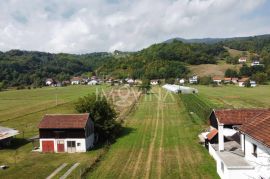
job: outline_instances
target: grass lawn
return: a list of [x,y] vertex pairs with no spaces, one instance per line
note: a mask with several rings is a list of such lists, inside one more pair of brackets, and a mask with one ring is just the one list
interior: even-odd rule
[[[31,152],[32,148],[32,144],[24,140],[38,134],[37,126],[43,115],[47,113],[74,113],[73,101],[80,97],[96,91],[96,87],[92,86],[68,86],[70,87],[54,88],[49,87],[40,89],[28,90],[16,90],[0,92],[0,125],[2,126],[14,128],[20,130],[21,134],[14,140],[14,144],[10,148],[0,149],[0,165],[4,164],[9,166],[10,168],[6,170],[0,170],[0,178],[45,178],[63,163],[67,163],[71,165],[77,162],[81,163],[79,168],[83,168],[91,164],[103,150],[103,148],[98,149],[82,154],[46,154]],[[97,88],[106,90],[110,87],[99,86]],[[56,95],[58,104],[56,107]],[[78,176],[79,172],[75,174]]]
[[157,87],[152,90],[152,94],[142,96],[135,112],[127,119],[125,135],[118,139],[111,147],[109,151],[94,171],[88,174],[88,178],[218,178],[215,167],[215,162],[204,148],[197,143],[197,135],[201,129],[201,125],[193,122],[189,116],[178,96],[167,93],[162,89]]
[[246,88],[240,87],[233,85],[218,87],[203,86],[197,85],[199,86],[193,86],[199,90],[199,96],[202,100],[210,102],[214,108],[270,108],[270,85],[261,85],[254,88]]

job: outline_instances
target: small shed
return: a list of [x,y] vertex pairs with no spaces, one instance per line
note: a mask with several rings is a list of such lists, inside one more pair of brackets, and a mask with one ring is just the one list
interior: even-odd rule
[[41,121],[39,125],[40,151],[45,152],[57,152],[55,153],[63,152],[67,152],[71,153],[78,152],[85,152],[89,149],[93,147],[94,139],[94,123],[90,118],[88,113],[83,114],[53,114],[45,115]]
[[14,129],[0,126],[0,146],[5,146],[9,145],[13,137],[19,134],[19,131]]

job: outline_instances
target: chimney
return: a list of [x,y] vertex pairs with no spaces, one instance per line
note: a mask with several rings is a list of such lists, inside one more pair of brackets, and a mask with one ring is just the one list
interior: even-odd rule
[[219,147],[219,151],[224,151],[224,137],[223,132],[224,124],[220,123],[219,125],[218,123],[218,135]]

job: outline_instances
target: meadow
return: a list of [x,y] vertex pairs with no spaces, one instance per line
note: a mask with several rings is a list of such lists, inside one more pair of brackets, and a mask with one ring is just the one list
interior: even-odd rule
[[117,140],[111,147],[109,151],[94,170],[88,174],[87,178],[217,178],[215,167],[215,163],[204,148],[198,144],[197,135],[201,129],[201,125],[193,122],[190,118],[179,96],[168,93],[159,87],[152,89],[152,93],[142,96],[137,106],[137,110],[127,118],[125,125],[127,130],[125,135]]
[[[0,170],[0,178],[14,178],[18,177],[23,178],[44,178],[46,177],[59,166],[64,163],[68,163],[68,166],[63,170],[65,171],[73,164],[76,162],[80,162],[81,164],[79,168],[82,169],[92,164],[96,160],[99,155],[103,153],[104,149],[101,147],[86,153],[80,154],[45,154],[32,152],[33,144],[26,139],[38,135],[38,124],[42,118],[43,115],[49,113],[53,114],[58,113],[75,113],[74,109],[73,102],[77,100],[78,98],[102,89],[106,92],[111,87],[103,86],[97,86],[97,88],[92,86],[69,86],[57,88],[50,87],[28,90],[29,89],[21,90],[13,90],[0,92],[0,125],[3,126],[18,129],[20,133],[9,148],[0,149],[0,165],[4,164],[9,166],[9,169],[5,170]],[[79,176],[81,171],[77,169],[72,176]]]
[[207,86],[195,85],[197,86],[193,86],[199,90],[199,94],[198,95],[200,99],[210,104],[212,108],[270,108],[270,85],[260,85],[254,88],[246,88],[240,87],[233,85],[227,85],[219,87],[215,87]]

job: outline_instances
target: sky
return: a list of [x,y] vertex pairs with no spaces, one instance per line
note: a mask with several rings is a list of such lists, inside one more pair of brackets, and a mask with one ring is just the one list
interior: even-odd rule
[[154,43],[159,43],[171,38],[179,37],[186,38],[227,37],[250,36],[270,33],[270,0],[0,0],[0,51],[7,51],[11,49],[31,50],[58,53],[62,52],[79,54],[95,52],[121,50],[122,51],[135,51],[145,48]]

